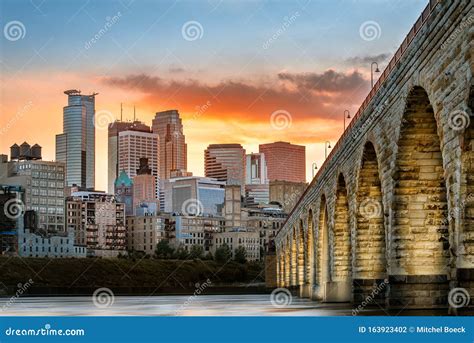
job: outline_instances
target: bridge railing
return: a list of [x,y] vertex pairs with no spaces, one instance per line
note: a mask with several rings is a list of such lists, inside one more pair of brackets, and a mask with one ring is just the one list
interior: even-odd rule
[[364,100],[353,119],[347,127],[325,160],[315,176],[293,208],[283,226],[289,220],[308,192],[322,174],[332,158],[336,153],[351,130],[362,114],[366,109],[375,95],[382,86],[401,59],[415,37],[425,24],[437,5],[437,4],[443,0],[430,0],[425,8],[402,42],[398,49],[369,93]]

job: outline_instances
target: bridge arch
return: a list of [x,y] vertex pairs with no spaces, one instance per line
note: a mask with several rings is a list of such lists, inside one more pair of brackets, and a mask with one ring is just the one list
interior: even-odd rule
[[305,280],[308,285],[312,286],[314,283],[314,231],[313,212],[311,208],[308,212],[307,223],[306,240],[306,244],[305,248],[307,256],[305,260]]
[[331,281],[331,264],[329,246],[328,212],[327,205],[326,196],[323,194],[321,197],[320,204],[318,226],[317,258],[316,259],[316,284],[322,288],[327,282]]
[[304,285],[305,283],[305,250],[304,252],[305,247],[304,226],[302,218],[299,222],[299,225],[297,237],[297,284],[300,285]]
[[[356,225],[353,254],[354,262],[353,280],[354,302],[362,302],[373,292],[374,288],[381,284],[386,277],[386,232],[384,222],[384,212],[381,181],[379,173],[379,167],[378,158],[375,146],[371,141],[367,141],[363,149],[357,184],[356,201],[357,205],[356,214]],[[385,292],[378,292],[381,297]]]
[[334,240],[333,244],[334,248],[334,262],[333,275],[332,277],[333,281],[348,281],[351,277],[351,240],[349,220],[349,216],[348,193],[345,178],[341,172],[337,180],[334,224]]
[[297,274],[297,242],[297,237],[296,228],[297,227],[293,226],[290,237],[290,278],[291,276],[290,285],[292,286],[296,286],[298,281]]
[[285,273],[284,277],[285,287],[290,287],[291,283],[291,235],[288,235],[285,244],[285,249],[284,247],[285,255],[285,260],[284,273]]
[[447,198],[441,149],[438,127],[430,100],[424,88],[415,85],[408,94],[398,139],[398,148],[393,176],[392,235],[394,242],[390,252],[391,291],[401,296],[391,296],[391,302],[401,305],[419,303],[438,303],[442,300],[443,294],[434,297],[427,296],[422,299],[413,292],[417,283],[424,284],[427,290],[440,290],[440,284],[446,283],[449,251],[447,217]]

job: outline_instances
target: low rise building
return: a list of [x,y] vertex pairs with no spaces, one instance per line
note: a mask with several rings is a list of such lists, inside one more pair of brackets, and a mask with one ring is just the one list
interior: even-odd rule
[[169,216],[163,215],[159,215],[152,213],[152,214],[132,216],[128,216],[126,220],[127,234],[127,249],[129,252],[134,251],[144,252],[146,254],[153,255],[156,249],[156,245],[161,241],[167,238],[165,229],[169,223]]
[[20,186],[25,190],[23,200],[22,200],[26,210],[31,210],[36,212],[38,221],[37,226],[38,229],[52,233],[58,233],[65,232],[65,217],[64,213],[65,199],[64,191],[65,189],[65,164],[61,162],[43,161],[41,155],[41,147],[36,144],[31,146],[25,142],[19,146],[15,143],[11,148],[11,158],[8,162],[5,154],[0,160],[0,183],[7,185],[16,185]]
[[66,199],[66,218],[68,229],[73,229],[75,236],[75,244],[87,246],[88,256],[111,257],[115,257],[126,251],[125,207],[123,203],[118,203],[113,195],[99,192],[76,192]]
[[213,244],[213,235],[224,230],[225,221],[223,217],[217,216],[187,216],[180,215],[174,216],[175,222],[175,236],[172,241],[173,245],[181,247],[189,251],[193,245],[199,245],[203,247],[205,253],[210,252]]
[[270,181],[269,189],[269,193],[270,203],[276,203],[280,204],[284,212],[290,213],[293,208],[294,207],[305,190],[308,184],[304,182],[278,181]]
[[233,230],[215,233],[213,236],[213,243],[211,251],[214,255],[217,249],[226,243],[232,251],[232,256],[234,259],[236,250],[240,247],[245,248],[247,260],[252,261],[260,259],[260,239],[258,231],[243,229],[231,229]]

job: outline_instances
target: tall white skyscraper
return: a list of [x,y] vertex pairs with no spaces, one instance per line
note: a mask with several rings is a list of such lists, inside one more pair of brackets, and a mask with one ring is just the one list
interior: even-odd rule
[[95,97],[96,93],[89,95],[81,95],[80,90],[68,90],[64,92],[68,97],[68,105],[63,108],[63,133],[56,135],[56,161],[65,163],[66,167],[66,186],[76,185],[83,188],[94,189],[95,185],[95,128],[94,124],[95,110]]
[[[151,133],[151,128],[147,125],[137,120],[130,122],[118,120],[109,125],[108,130],[108,186],[107,188],[109,193],[114,193],[114,187],[115,181],[119,175],[121,171],[119,168],[119,156],[118,152],[119,146],[119,133],[125,131],[134,131],[147,133]],[[140,157],[139,156],[136,162],[138,163]],[[129,176],[131,175],[127,173]],[[145,157],[147,156],[140,156]]]
[[125,171],[129,177],[133,179],[137,175],[137,171],[140,167],[140,158],[147,158],[149,167],[151,170],[151,175],[155,176],[156,184],[156,197],[159,198],[159,182],[160,178],[159,165],[159,134],[130,130],[118,132],[118,150],[117,159],[119,171]]

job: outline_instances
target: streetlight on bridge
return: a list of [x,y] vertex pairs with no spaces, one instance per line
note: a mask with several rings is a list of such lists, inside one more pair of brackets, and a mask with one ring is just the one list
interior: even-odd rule
[[[371,65],[371,88],[373,88],[374,83],[373,78],[373,74],[374,72],[376,73],[380,73],[380,71],[378,67],[378,63],[376,62],[372,62]],[[375,71],[373,71],[373,67],[375,64],[376,68]]]
[[325,159],[327,159],[327,150],[328,148],[331,149],[331,146],[329,141],[326,141],[325,144]]
[[315,161],[312,165],[312,178],[314,178],[316,173],[316,171],[318,168],[316,163]]
[[[345,110],[344,113],[344,132],[346,128],[346,118],[349,119],[351,119],[350,112],[347,110]],[[347,118],[346,115],[346,111],[347,113]]]

